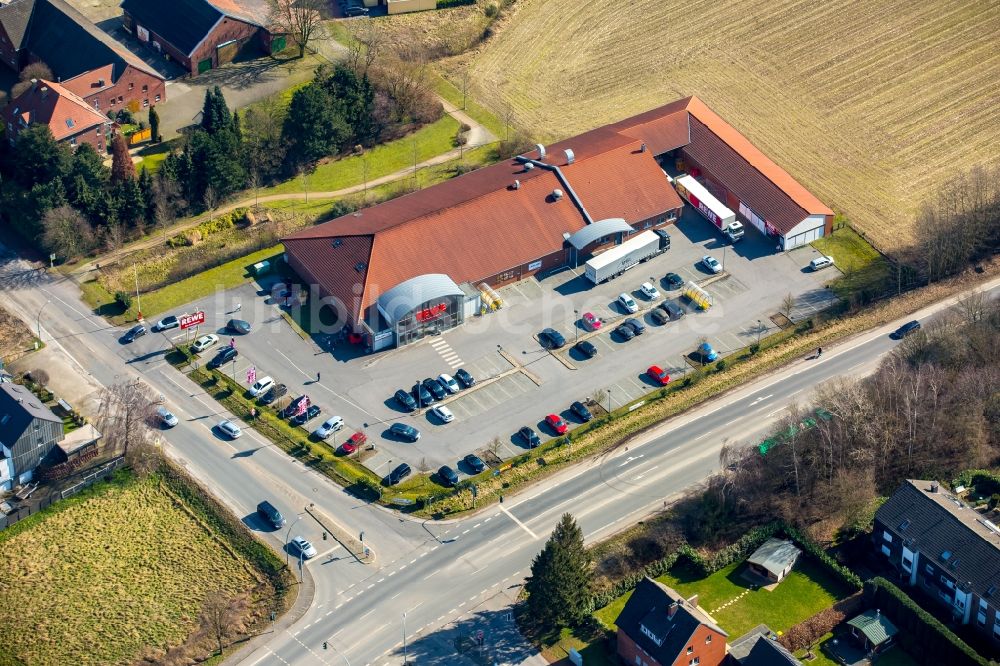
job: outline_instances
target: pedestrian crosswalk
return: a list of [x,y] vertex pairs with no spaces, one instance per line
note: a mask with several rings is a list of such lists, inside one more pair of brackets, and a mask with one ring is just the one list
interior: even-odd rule
[[449,366],[454,370],[462,365],[462,360],[450,345],[442,337],[437,337],[431,341],[431,345]]

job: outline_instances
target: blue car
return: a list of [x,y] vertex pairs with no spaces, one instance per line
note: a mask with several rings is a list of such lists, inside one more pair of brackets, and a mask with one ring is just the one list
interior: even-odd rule
[[718,359],[719,355],[708,342],[704,342],[699,347],[699,353],[704,363],[705,362],[712,362]]

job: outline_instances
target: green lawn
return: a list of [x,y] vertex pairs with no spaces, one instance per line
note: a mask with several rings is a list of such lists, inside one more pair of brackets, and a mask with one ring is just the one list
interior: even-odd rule
[[559,640],[551,645],[543,646],[542,655],[550,663],[569,664],[568,656],[570,649],[576,649],[583,658],[583,662],[588,666],[617,666],[618,662],[609,653],[610,648],[603,638],[590,641],[577,636],[573,630],[565,628],[561,631]]
[[505,127],[502,121],[489,110],[478,103],[468,95],[464,96],[465,107],[463,110],[463,94],[461,88],[461,81],[456,85],[442,75],[438,75],[432,79],[433,88],[438,94],[463,111],[492,132],[499,140],[505,136]]
[[[365,179],[364,166],[367,162],[367,177],[369,181],[412,166],[414,162],[414,145],[416,149],[416,162],[421,162],[446,152],[454,148],[454,139],[459,129],[459,122],[446,114],[441,119],[418,130],[403,138],[376,146],[363,155],[353,155],[321,164],[306,178],[309,192],[321,192],[334,191],[363,183]],[[260,195],[296,193],[304,191],[302,176],[259,191]]]
[[137,171],[144,168],[151,173],[155,173],[169,154],[174,145],[179,140],[175,140],[149,145],[139,151],[138,155],[141,159],[136,165]]
[[[833,638],[833,632],[826,634],[817,641],[817,646],[813,651],[814,658],[807,661],[805,659],[806,653],[805,649],[797,651],[794,655],[810,666],[840,666],[840,662],[836,661],[823,647]],[[916,666],[917,662],[897,645],[891,648],[880,656],[877,662],[879,666]]]
[[[748,591],[748,585],[741,577],[742,563],[732,564],[706,578],[697,578],[689,567],[679,566],[657,580],[673,588],[686,597],[698,594],[700,606],[715,618],[723,629],[734,639],[760,623],[766,624],[774,631],[784,631],[851,593],[808,558],[802,558],[788,577],[772,592],[762,589]],[[629,592],[594,614],[605,626],[614,628],[614,622],[632,592]],[[740,600],[725,608],[719,607],[747,591]]]
[[812,244],[818,251],[826,255],[833,256],[837,267],[844,272],[858,271],[866,268],[876,262],[882,261],[882,256],[865,240],[849,226],[842,226],[829,236],[816,240]]

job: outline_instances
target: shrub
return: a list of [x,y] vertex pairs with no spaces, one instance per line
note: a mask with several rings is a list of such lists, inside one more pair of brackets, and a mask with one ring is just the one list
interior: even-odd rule
[[121,291],[117,291],[115,294],[115,302],[120,306],[126,310],[131,307],[132,303],[132,297],[129,292]]
[[477,0],[438,0],[437,5],[437,9],[449,8],[468,5],[475,4]]
[[716,364],[716,371],[723,371],[726,367],[727,363],[725,359],[720,359]]
[[981,496],[988,497],[1000,493],[1000,474],[988,470],[980,469],[974,469],[972,470],[966,470],[961,473],[952,481],[951,485],[953,488],[961,485],[974,488],[976,493]]
[[499,7],[494,3],[490,3],[485,7],[484,12],[485,16],[489,18],[495,18],[499,11]]
[[192,245],[191,241],[184,233],[170,237],[167,241],[167,246],[173,249]]
[[833,630],[836,626],[860,612],[864,604],[864,596],[859,592],[836,603],[832,606],[793,626],[779,638],[779,643],[792,652],[813,646],[820,638]]
[[860,590],[864,583],[858,575],[837,562],[818,544],[795,528],[789,525],[784,525],[782,531],[806,552],[828,568],[846,585],[856,590]]

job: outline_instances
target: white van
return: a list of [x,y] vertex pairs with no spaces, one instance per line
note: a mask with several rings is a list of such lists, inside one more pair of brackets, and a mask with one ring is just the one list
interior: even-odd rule
[[810,267],[812,271],[818,271],[830,267],[834,265],[834,260],[832,256],[822,256],[812,260],[810,263]]

